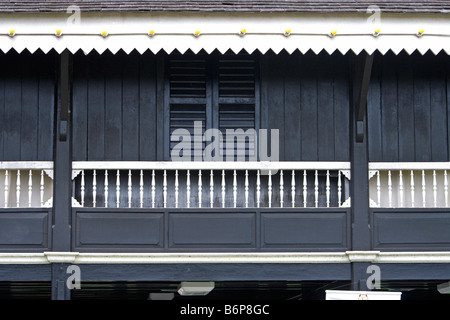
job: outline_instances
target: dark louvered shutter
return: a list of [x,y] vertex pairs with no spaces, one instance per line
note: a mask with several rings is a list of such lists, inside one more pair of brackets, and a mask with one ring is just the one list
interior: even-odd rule
[[[186,129],[190,132],[192,140],[192,151],[194,147],[194,140],[201,143],[202,151],[206,145],[201,136],[194,136],[194,121],[201,121],[203,131],[210,128],[218,128],[222,133],[225,140],[227,128],[233,130],[241,129],[245,132],[249,129],[258,129],[257,88],[257,71],[255,57],[248,55],[234,55],[209,56],[200,54],[198,55],[173,55],[168,60],[168,83],[166,95],[168,102],[168,132],[169,136],[177,129]],[[244,146],[236,142],[231,149],[232,156],[245,155],[247,159],[256,152],[254,142],[247,140]],[[169,141],[168,155],[170,159],[170,153],[178,141]],[[227,145],[223,144],[223,148],[225,151]],[[193,157],[194,152],[190,152]]]
[[[249,129],[257,129],[256,102],[256,63],[254,57],[246,55],[229,56],[225,55],[218,60],[218,87],[219,95],[218,118],[219,128],[224,134],[224,140],[227,129],[235,132],[235,141],[232,146],[225,143],[225,156],[231,152],[235,159],[242,159],[242,156],[246,160],[255,155],[256,149],[256,137],[249,135]],[[238,144],[238,137],[243,140]]]
[[[169,110],[169,133],[171,136],[176,129],[187,129],[191,135],[192,147],[194,151],[194,141],[201,142],[203,151],[204,145],[202,141],[202,136],[194,136],[194,122],[199,121],[202,125],[202,131],[204,131],[206,125],[209,104],[207,98],[209,94],[207,91],[207,81],[208,77],[207,72],[207,63],[204,58],[192,56],[186,57],[179,56],[169,59]],[[169,153],[175,146],[179,142],[175,141],[170,141]],[[191,157],[195,153],[191,150]]]

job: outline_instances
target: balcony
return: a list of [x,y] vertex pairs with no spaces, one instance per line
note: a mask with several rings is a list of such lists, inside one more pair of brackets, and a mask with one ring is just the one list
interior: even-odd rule
[[[349,162],[208,162],[74,161],[72,165],[72,198],[67,202],[71,207],[71,236],[72,250],[80,252],[166,252],[343,251],[351,249],[351,171]],[[446,248],[450,240],[447,232],[450,222],[448,211],[448,163],[380,163],[370,162],[368,171],[370,231],[372,248],[378,250],[426,250]],[[51,249],[52,222],[56,213],[53,205],[53,162],[0,162],[0,203],[4,204],[0,212],[0,250],[5,251],[39,251]]]

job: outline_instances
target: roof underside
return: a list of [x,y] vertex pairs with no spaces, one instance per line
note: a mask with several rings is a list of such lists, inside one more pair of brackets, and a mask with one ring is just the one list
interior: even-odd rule
[[224,0],[220,1],[214,0],[198,0],[194,1],[172,0],[163,1],[155,0],[111,0],[107,1],[81,0],[24,0],[20,1],[10,0],[1,0],[0,5],[0,12],[6,13],[45,12],[65,12],[69,6],[76,5],[83,12],[197,12],[315,12],[366,13],[370,6],[378,6],[381,12],[400,13],[450,13],[450,0],[423,1],[381,0],[376,1],[354,0],[317,0],[313,1],[301,0]]

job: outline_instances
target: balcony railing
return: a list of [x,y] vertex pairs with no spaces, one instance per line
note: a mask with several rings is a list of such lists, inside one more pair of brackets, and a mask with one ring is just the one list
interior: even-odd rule
[[450,162],[385,162],[383,163],[369,163],[369,175],[370,207],[386,207],[390,208],[399,207],[412,208],[417,207],[428,208],[449,207],[448,173],[450,172]]
[[28,161],[12,162],[0,162],[0,188],[4,191],[0,193],[0,205],[5,208],[30,207],[52,207],[53,183],[53,162],[43,161]]
[[73,162],[74,204],[81,207],[152,208],[221,208],[328,207],[342,207],[349,206],[349,185],[348,180],[350,169],[350,162],[122,162],[94,162]]

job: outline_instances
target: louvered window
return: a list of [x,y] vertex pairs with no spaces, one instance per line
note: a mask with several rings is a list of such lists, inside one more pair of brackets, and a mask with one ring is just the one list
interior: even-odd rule
[[[232,157],[236,160],[246,160],[253,159],[256,154],[256,138],[253,134],[259,127],[259,99],[257,58],[252,55],[236,54],[224,55],[213,55],[200,54],[196,55],[173,55],[169,57],[167,62],[166,103],[166,124],[167,128],[166,160],[170,160],[171,151],[180,141],[171,141],[170,137],[176,129],[185,129],[191,136],[191,146],[194,151],[194,142],[201,143],[201,152],[210,141],[202,141],[203,135],[194,136],[194,121],[202,121],[202,135],[205,130],[213,128],[219,129],[223,138],[221,144],[223,152],[219,154],[224,160],[226,156]],[[233,142],[228,144],[227,133],[232,133]],[[191,156],[200,155],[191,151]]]

